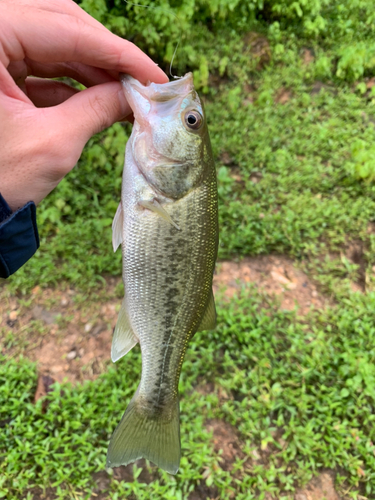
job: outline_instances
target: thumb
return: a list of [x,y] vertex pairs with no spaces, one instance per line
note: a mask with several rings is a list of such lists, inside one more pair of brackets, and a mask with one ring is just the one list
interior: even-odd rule
[[125,95],[119,82],[108,82],[83,90],[69,98],[64,102],[53,108],[58,115],[58,123],[62,127],[64,136],[68,135],[72,143],[79,147],[84,145],[93,135],[101,131],[131,114],[132,110],[126,100]]

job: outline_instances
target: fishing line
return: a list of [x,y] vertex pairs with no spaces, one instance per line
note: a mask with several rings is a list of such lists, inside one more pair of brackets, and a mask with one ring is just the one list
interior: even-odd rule
[[163,11],[168,12],[168,14],[172,14],[174,16],[178,23],[180,28],[180,36],[175,48],[170,64],[169,73],[171,77],[175,79],[179,79],[183,77],[179,76],[173,75],[172,70],[173,63],[180,43],[182,39],[183,32],[182,27],[180,20],[177,15],[171,10],[169,10],[163,7],[155,5],[147,5],[130,2],[128,0],[124,0],[125,3],[131,6],[139,6],[145,8],[156,9],[160,9]]

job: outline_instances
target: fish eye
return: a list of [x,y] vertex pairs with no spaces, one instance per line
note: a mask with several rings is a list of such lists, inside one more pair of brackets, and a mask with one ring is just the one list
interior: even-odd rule
[[188,128],[195,130],[199,129],[202,124],[203,120],[203,118],[201,114],[197,111],[193,110],[190,110],[186,112],[185,117],[185,122]]

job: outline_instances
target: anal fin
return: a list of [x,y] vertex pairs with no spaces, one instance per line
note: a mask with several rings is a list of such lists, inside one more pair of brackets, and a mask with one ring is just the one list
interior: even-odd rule
[[113,220],[112,225],[112,239],[113,249],[115,253],[117,249],[121,244],[123,239],[123,216],[122,203],[120,202]]
[[210,330],[214,329],[216,326],[216,310],[215,306],[213,293],[212,290],[211,290],[207,306],[197,331]]
[[111,357],[112,361],[115,362],[128,353],[138,342],[138,340],[131,327],[126,309],[125,302],[125,297],[122,303],[112,340]]

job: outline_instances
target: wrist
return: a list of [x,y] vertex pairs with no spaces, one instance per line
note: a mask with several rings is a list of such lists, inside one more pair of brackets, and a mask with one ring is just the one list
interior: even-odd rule
[[39,247],[39,238],[36,220],[36,208],[35,203],[31,201],[27,203],[17,211],[12,212],[8,204],[0,192],[0,278],[7,278],[14,273],[30,259]]

